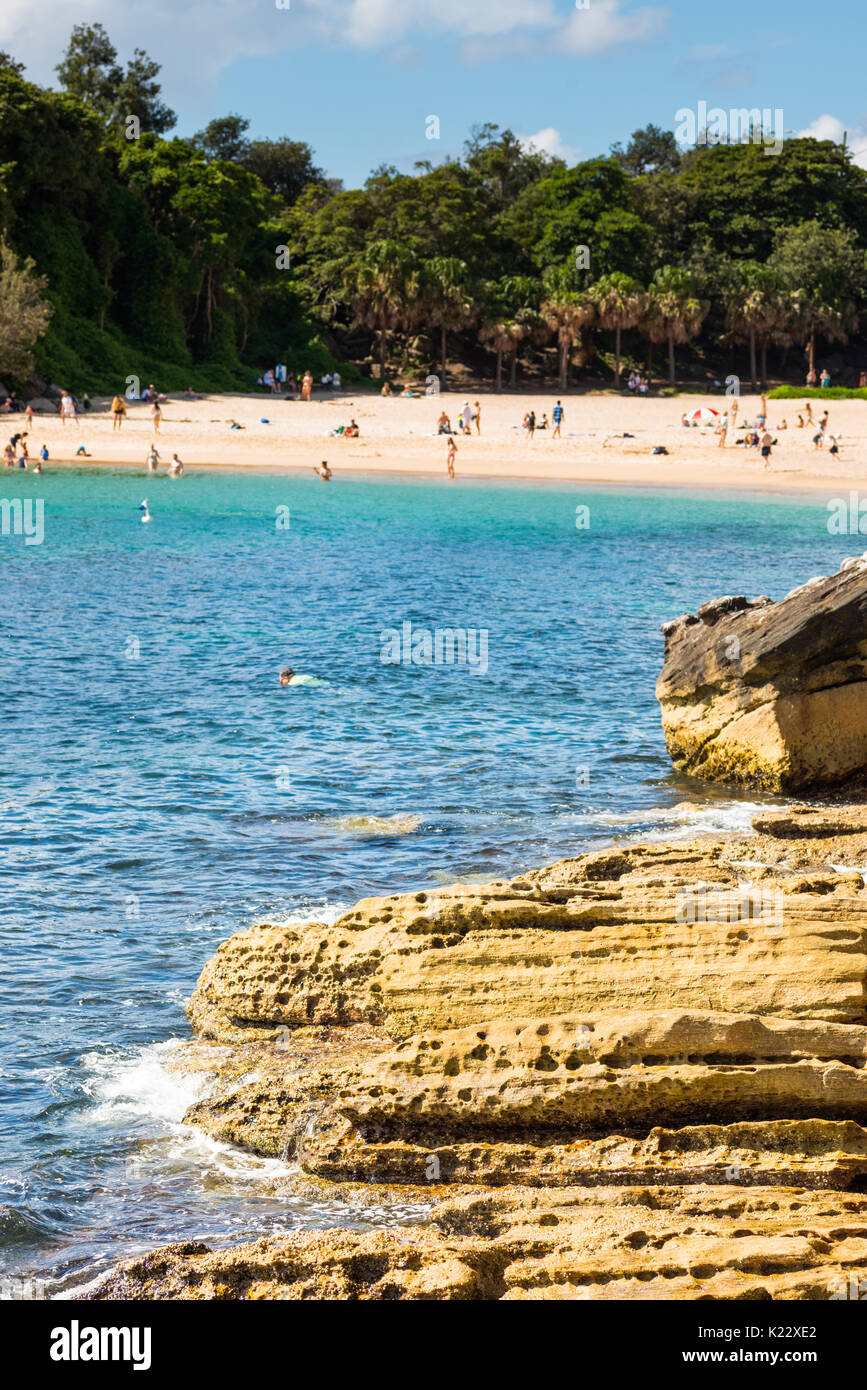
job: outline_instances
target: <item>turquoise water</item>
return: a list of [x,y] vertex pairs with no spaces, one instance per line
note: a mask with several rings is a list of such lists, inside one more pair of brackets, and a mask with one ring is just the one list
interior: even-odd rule
[[[44,540],[28,547],[22,534],[0,536],[3,581],[2,956],[0,1067],[5,1116],[0,1143],[0,1271],[47,1279],[49,1288],[83,1280],[117,1257],[187,1236],[227,1242],[302,1225],[375,1223],[385,1217],[281,1196],[284,1167],[238,1155],[178,1125],[198,1085],[166,1071],[173,1041],[188,1036],[182,1003],[219,941],[259,919],[332,918],[359,896],[463,877],[509,873],[619,837],[683,833],[748,824],[750,800],[673,777],[665,752],[653,690],[663,651],[659,623],[720,593],[782,594],[807,578],[832,570],[859,542],[828,536],[826,497],[807,500],[389,480],[320,481],[294,476],[190,474],[177,482],[118,471],[5,475],[4,497],[44,500]],[[464,629],[486,634],[487,658],[472,665],[384,664],[383,631]],[[328,684],[282,689],[276,675],[285,663]],[[576,528],[577,505],[590,506],[590,527]],[[147,496],[153,522],[142,526],[138,504]],[[410,834],[382,822],[410,816]]]

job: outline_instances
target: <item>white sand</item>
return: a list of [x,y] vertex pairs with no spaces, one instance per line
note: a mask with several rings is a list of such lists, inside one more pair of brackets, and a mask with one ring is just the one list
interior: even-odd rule
[[[471,394],[481,405],[481,436],[458,437],[457,477],[515,478],[691,488],[828,489],[853,486],[862,478],[867,457],[867,401],[829,401],[830,425],[842,444],[838,461],[812,447],[812,428],[793,429],[802,400],[769,402],[769,423],[780,441],[765,472],[758,452],[736,447],[731,431],[724,451],[710,428],[683,429],[680,415],[704,404],[722,410],[726,401],[706,396],[637,399],[601,394],[565,396],[562,439],[537,430],[533,442],[526,439],[520,423],[528,409],[550,417],[557,395]],[[455,424],[465,396],[446,392],[440,398],[386,399],[367,392],[319,397],[310,403],[258,396],[212,396],[196,403],[173,397],[164,405],[160,436],[154,437],[149,405],[130,403],[121,431],[114,431],[106,409],[82,416],[78,427],[47,415],[37,417],[28,440],[32,456],[45,441],[53,464],[88,462],[74,455],[78,443],[85,443],[93,464],[132,465],[143,470],[150,442],[156,442],[162,470],[176,451],[188,469],[197,466],[289,470],[308,469],[327,458],[336,478],[348,470],[445,475],[447,439],[436,434],[436,421],[443,407]],[[356,417],[362,436],[356,439],[328,437],[328,431]],[[759,409],[759,398],[743,396],[738,418],[752,420]],[[666,445],[670,456],[652,456],[653,445]],[[21,428],[20,417],[9,417],[9,433]],[[825,407],[814,399],[812,412],[817,420]],[[781,433],[776,427],[786,417],[791,428]],[[234,431],[228,427],[232,418],[245,428]]]

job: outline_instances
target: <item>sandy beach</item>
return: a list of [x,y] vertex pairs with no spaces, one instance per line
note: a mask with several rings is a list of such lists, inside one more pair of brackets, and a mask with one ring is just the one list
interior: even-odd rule
[[[849,487],[862,476],[867,454],[867,402],[829,400],[830,430],[837,434],[841,448],[838,460],[812,446],[812,428],[793,429],[803,401],[769,402],[770,424],[779,441],[766,472],[757,450],[737,447],[731,430],[724,451],[711,427],[683,428],[680,416],[702,406],[723,409],[725,400],[702,395],[636,399],[605,394],[571,395],[564,398],[565,420],[560,440],[539,429],[531,442],[520,426],[526,411],[550,417],[557,395],[471,394],[481,405],[481,435],[458,436],[457,478],[523,479],[691,488],[801,490]],[[132,466],[143,469],[151,442],[156,442],[162,471],[176,451],[186,467],[296,471],[312,467],[326,458],[337,476],[348,471],[446,476],[446,440],[435,431],[442,408],[455,424],[465,397],[457,391],[433,397],[383,399],[377,393],[343,393],[320,396],[308,403],[263,395],[210,396],[195,402],[172,397],[164,404],[160,436],[154,436],[149,405],[131,402],[121,430],[116,431],[105,400],[75,425],[46,414],[37,417],[29,437],[31,457],[46,443],[50,453],[49,469],[59,464]],[[752,421],[760,408],[758,396],[742,396],[739,419]],[[362,431],[359,438],[334,437],[331,432],[354,417]],[[20,417],[9,417],[9,433],[21,428]],[[77,445],[84,444],[91,458],[75,457]],[[812,401],[814,418],[821,417],[823,402]],[[653,455],[653,447],[666,446],[668,455]],[[790,428],[777,429],[784,417]]]

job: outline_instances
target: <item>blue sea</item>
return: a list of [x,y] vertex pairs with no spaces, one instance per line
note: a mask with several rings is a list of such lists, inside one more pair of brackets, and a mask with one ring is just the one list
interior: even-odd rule
[[[199,471],[177,481],[124,471],[53,471],[3,477],[4,498],[43,501],[41,543],[2,534],[2,952],[0,1194],[0,1293],[52,1293],[89,1280],[116,1260],[183,1237],[224,1244],[306,1226],[369,1226],[414,1215],[305,1201],[287,1192],[284,1165],[237,1153],[179,1124],[203,1083],[166,1067],[178,1042],[190,1036],[182,1004],[219,941],[259,920],[332,919],[362,895],[515,872],[619,838],[683,835],[748,826],[756,799],[672,775],[653,691],[663,654],[659,623],[722,593],[780,596],[807,578],[832,571],[860,542],[828,535],[826,497],[789,498],[394,479],[381,481]],[[417,662],[447,629],[468,631],[474,663]],[[323,683],[280,688],[277,672],[286,665]],[[153,522],[142,525],[139,505],[146,496]]]

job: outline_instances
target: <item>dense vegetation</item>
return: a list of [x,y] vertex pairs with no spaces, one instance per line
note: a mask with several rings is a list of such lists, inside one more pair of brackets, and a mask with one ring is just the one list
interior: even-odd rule
[[[358,190],[344,190],[319,169],[307,144],[290,140],[248,140],[242,117],[224,116],[188,141],[169,137],[175,114],[162,102],[157,65],[138,49],[124,69],[99,25],[76,27],[58,74],[62,90],[44,90],[26,81],[20,63],[0,54],[0,227],[3,237],[0,318],[21,330],[0,335],[0,374],[23,386],[21,340],[28,323],[43,331],[32,352],[38,377],[79,391],[114,391],[131,375],[167,387],[250,388],[257,372],[278,360],[317,373],[340,362],[347,377],[396,371],[447,378],[457,363],[500,384],[547,377],[566,389],[577,368],[594,384],[614,385],[625,366],[661,366],[672,384],[678,370],[705,382],[733,373],[760,381],[772,371],[801,382],[805,363],[825,364],[830,344],[851,344],[850,357],[832,358],[836,385],[859,364],[860,325],[867,327],[867,175],[834,143],[797,139],[772,156],[759,144],[710,145],[680,154],[673,135],[651,126],[608,154],[570,168],[491,125],[475,131],[461,158],[419,165],[411,176],[383,166]],[[39,310],[39,291],[48,297],[50,318]]]

